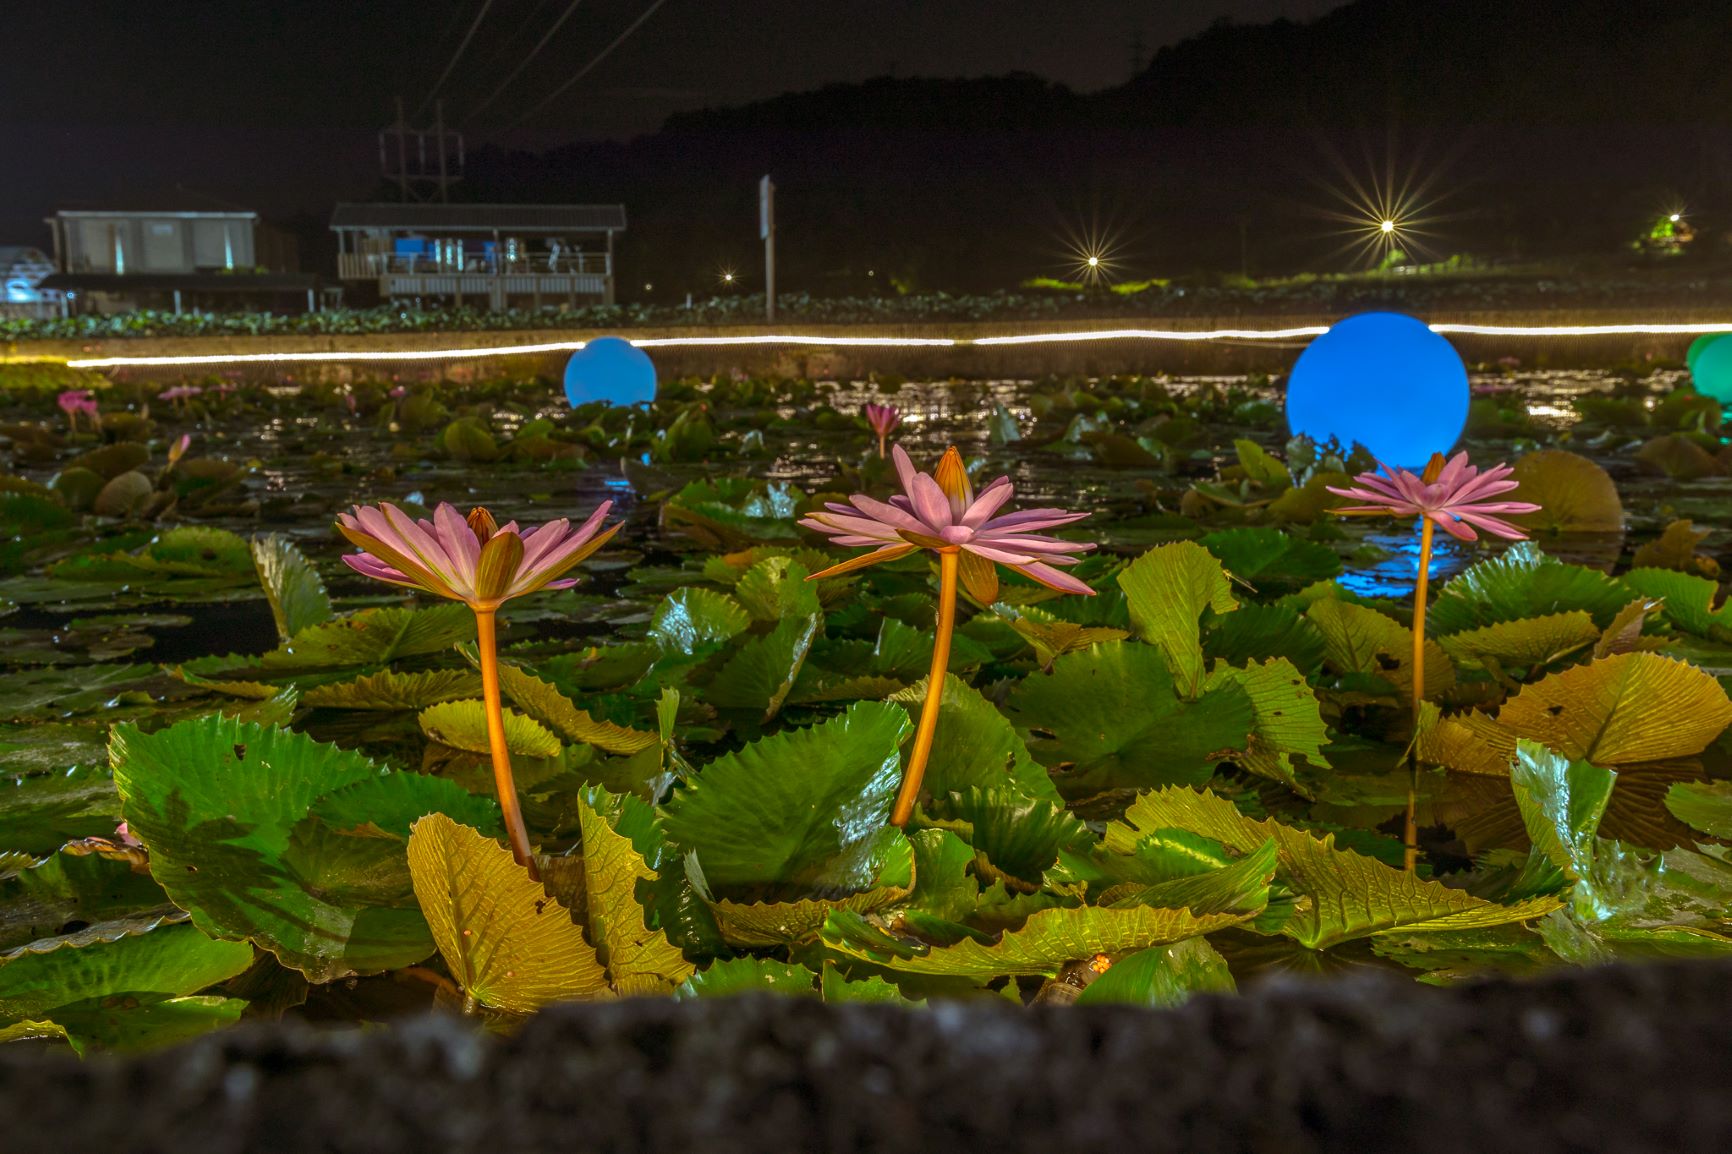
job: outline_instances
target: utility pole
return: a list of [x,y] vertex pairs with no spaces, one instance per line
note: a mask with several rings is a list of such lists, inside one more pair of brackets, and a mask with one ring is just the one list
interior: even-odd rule
[[764,241],[765,261],[766,321],[774,324],[776,314],[774,193],[775,187],[769,175],[764,175],[760,182],[760,237]]
[[400,95],[395,99],[396,113],[395,131],[397,140],[397,170],[400,192],[400,200],[406,203],[409,199],[408,186],[408,171],[406,145],[407,137],[407,126],[405,121],[403,100]]
[[447,142],[443,112],[444,102],[441,97],[435,104],[435,133],[437,144],[438,168],[438,190],[441,203],[448,203],[448,195],[449,179],[447,163]]

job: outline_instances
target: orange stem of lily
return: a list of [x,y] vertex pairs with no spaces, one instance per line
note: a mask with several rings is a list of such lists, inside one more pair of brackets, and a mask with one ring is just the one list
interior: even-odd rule
[[[1429,518],[1422,518],[1419,571],[1416,583],[1412,638],[1412,672],[1413,680],[1411,696],[1415,744],[1417,738],[1424,696],[1424,652],[1429,570],[1433,544],[1434,524]],[[1418,783],[1418,762],[1416,747],[1410,747],[1409,766],[1410,775],[1404,832],[1404,868],[1409,874],[1416,871],[1418,854],[1416,810]]]
[[933,744],[941,707],[953,634],[961,551],[953,548],[940,551],[940,587],[934,649],[927,691],[909,762],[891,814],[891,825],[904,828],[911,818],[918,798]]
[[878,437],[878,455],[882,460],[886,455],[886,435],[881,433]]
[[515,860],[529,871],[532,878],[539,879],[514,780],[504,723],[497,654],[496,610],[476,608],[477,635],[487,729],[496,789],[504,823]]

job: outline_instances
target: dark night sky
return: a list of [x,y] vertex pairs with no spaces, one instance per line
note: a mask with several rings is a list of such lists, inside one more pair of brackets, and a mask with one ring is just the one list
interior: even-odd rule
[[[482,0],[180,0],[174,3],[58,0],[14,6],[4,21],[10,40],[0,115],[0,241],[41,242],[43,214],[70,202],[133,202],[198,207],[223,199],[272,213],[325,211],[334,199],[369,195],[377,177],[376,131],[400,91],[414,110],[451,56]],[[471,112],[515,67],[571,0],[495,0],[442,93],[474,142],[499,140],[537,149],[580,137],[626,137],[654,130],[669,113],[883,75],[969,76],[1027,70],[1088,92],[1125,81],[1139,38],[1146,56],[1224,16],[1242,22],[1313,18],[1341,4],[1334,0],[669,0],[619,49],[525,126],[518,121],[640,15],[652,0],[582,0],[560,30],[490,106],[471,118]]]

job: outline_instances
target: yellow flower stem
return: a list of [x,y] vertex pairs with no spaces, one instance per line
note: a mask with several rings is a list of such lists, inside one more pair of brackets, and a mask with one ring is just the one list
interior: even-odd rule
[[1424,654],[1429,572],[1433,543],[1434,523],[1428,518],[1422,518],[1419,570],[1416,584],[1412,634],[1412,689],[1411,698],[1414,732],[1413,743],[1409,750],[1409,782],[1404,833],[1404,867],[1409,874],[1416,870],[1418,854],[1416,813],[1419,769],[1416,748],[1424,694],[1425,663]]
[[497,795],[514,858],[529,871],[532,878],[539,879],[514,780],[504,723],[497,653],[496,609],[475,608],[486,722]]
[[886,455],[886,434],[880,434],[878,437],[878,455],[882,460]]
[[953,548],[940,551],[940,587],[934,648],[926,695],[910,758],[890,819],[893,826],[904,827],[912,817],[930,755],[940,712],[953,634],[959,572],[960,550]]

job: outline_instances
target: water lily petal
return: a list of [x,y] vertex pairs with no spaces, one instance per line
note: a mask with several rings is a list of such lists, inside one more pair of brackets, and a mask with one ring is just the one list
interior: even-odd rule
[[870,566],[896,560],[915,552],[919,546],[909,544],[885,546],[871,553],[859,555],[810,575],[807,580],[815,580],[844,575]]
[[1036,562],[1032,564],[1009,566],[1014,570],[1047,587],[1059,592],[1090,596],[1095,596],[1095,591],[1080,580],[1048,565]]

